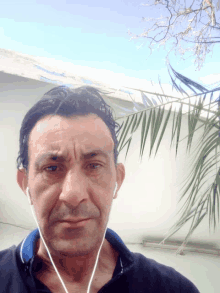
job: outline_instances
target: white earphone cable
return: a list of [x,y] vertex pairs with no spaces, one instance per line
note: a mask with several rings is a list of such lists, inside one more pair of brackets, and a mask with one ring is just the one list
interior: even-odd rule
[[[48,248],[45,242],[39,226],[38,223],[37,218],[35,214],[34,207],[32,207],[31,201],[29,193],[29,189],[28,186],[26,191],[27,193],[28,199],[32,213],[33,216],[39,230],[40,235],[47,251],[52,264],[59,278],[64,289],[66,293],[69,293],[58,271],[54,263]],[[102,242],[97,255],[95,265],[93,270],[92,275],[90,279],[87,291],[87,293],[91,292],[90,291],[91,284],[94,276],[97,265],[100,252],[104,241],[107,228],[107,226],[109,219],[112,207],[112,202],[111,204],[110,211],[108,216],[106,225],[105,232],[103,236]],[[117,190],[117,181],[116,184],[113,197],[115,196],[116,188]]]
[[[102,241],[101,245],[98,252],[95,265],[93,271],[88,287],[87,292],[88,293],[90,292],[90,289],[92,282],[95,272],[97,265],[100,252],[105,239],[106,229],[107,231],[107,226],[109,219],[112,207],[112,202],[111,205],[107,220],[106,226]],[[115,194],[117,187],[117,181],[116,184],[113,197],[115,196]]]
[[36,223],[39,230],[40,235],[43,242],[47,251],[52,264],[61,282],[66,293],[69,293],[59,273],[54,263],[48,248],[45,242],[39,226],[37,220],[35,216],[34,208],[31,206],[30,205],[32,213]]

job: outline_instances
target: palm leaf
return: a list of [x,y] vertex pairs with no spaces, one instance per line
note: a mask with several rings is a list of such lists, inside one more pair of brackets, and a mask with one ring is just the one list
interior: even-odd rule
[[158,149],[162,139],[165,132],[166,126],[167,128],[167,123],[168,123],[171,112],[172,107],[172,103],[171,105],[165,121],[163,128],[161,132],[161,133],[157,146],[155,153],[155,157],[156,156]]
[[[154,146],[156,146],[155,157],[157,153],[169,121],[173,102],[181,104],[179,110],[173,112],[173,118],[171,140],[171,146],[176,134],[176,156],[178,152],[178,146],[180,142],[180,137],[183,115],[188,115],[188,126],[187,145],[186,152],[190,152],[192,146],[197,145],[194,151],[193,161],[191,171],[184,185],[185,190],[180,197],[178,204],[187,196],[185,203],[182,208],[182,215],[176,223],[171,228],[168,232],[168,236],[162,241],[162,243],[178,231],[184,225],[190,220],[192,220],[191,226],[183,244],[185,246],[189,238],[207,214],[209,217],[209,229],[212,223],[216,229],[216,209],[218,212],[218,222],[219,220],[219,206],[220,180],[219,175],[220,171],[217,167],[216,175],[210,177],[210,173],[213,172],[213,168],[217,166],[219,153],[217,152],[220,141],[219,121],[220,110],[216,111],[211,110],[211,106],[220,103],[220,99],[213,101],[213,96],[215,92],[220,93],[220,88],[209,90],[197,83],[177,72],[170,66],[169,72],[172,84],[175,89],[182,94],[183,98],[166,95],[162,89],[163,94],[146,91],[133,88],[128,89],[140,92],[143,101],[142,105],[136,103],[130,94],[134,108],[132,114],[128,109],[122,108],[128,113],[124,116],[116,118],[115,120],[123,119],[118,147],[119,153],[127,144],[126,159],[134,133],[139,129],[141,123],[140,152],[140,158],[143,159],[144,152],[149,131],[151,132],[149,137],[150,141],[150,148],[149,157],[151,156]],[[194,133],[204,126],[204,132],[201,138],[193,144]],[[173,79],[178,79],[187,89],[192,91],[193,95],[191,95],[180,85]],[[201,188],[208,182],[211,182],[205,192],[201,192]],[[182,113],[183,105],[188,105],[188,113]],[[165,105],[171,104],[166,116],[165,114]],[[201,111],[208,113],[206,119],[201,117]],[[190,99],[197,97],[197,102],[192,104]],[[198,121],[202,122],[202,126],[197,127]],[[216,150],[215,157],[211,154]],[[211,112],[213,117],[208,117]],[[174,73],[174,78],[170,75]],[[211,101],[207,101],[209,96]],[[160,80],[159,81],[161,88],[162,88]],[[210,132],[215,129],[214,133]],[[166,102],[162,100],[165,98]]]

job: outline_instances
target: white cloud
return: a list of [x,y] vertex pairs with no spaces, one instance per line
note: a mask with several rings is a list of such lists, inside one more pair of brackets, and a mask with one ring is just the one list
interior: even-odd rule
[[205,84],[209,84],[210,85],[217,82],[220,82],[220,74],[218,73],[214,73],[216,74],[211,74],[204,77],[200,77],[199,79]]

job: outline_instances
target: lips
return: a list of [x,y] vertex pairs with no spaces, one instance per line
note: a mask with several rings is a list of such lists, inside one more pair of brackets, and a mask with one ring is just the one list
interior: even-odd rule
[[74,219],[74,221],[72,220],[59,221],[58,223],[62,225],[61,226],[65,229],[68,228],[73,229],[77,229],[81,228],[80,229],[86,226],[87,224],[91,219],[87,218],[85,219]]
[[91,219],[89,218],[82,218],[80,219],[65,219],[58,221],[61,222],[66,222],[75,223],[73,224],[77,223]]
[[60,224],[64,227],[72,227],[72,228],[83,227],[92,219],[88,218],[82,218],[84,219],[80,218],[82,219],[66,219],[61,221],[57,221],[59,225]]

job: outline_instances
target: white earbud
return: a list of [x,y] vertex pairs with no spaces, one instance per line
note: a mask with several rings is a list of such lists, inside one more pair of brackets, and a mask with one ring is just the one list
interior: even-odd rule
[[118,186],[116,181],[116,184],[113,197],[113,199],[117,190],[117,186]]
[[29,204],[32,205],[32,204],[29,193],[29,187],[27,187],[26,191],[28,199]]

